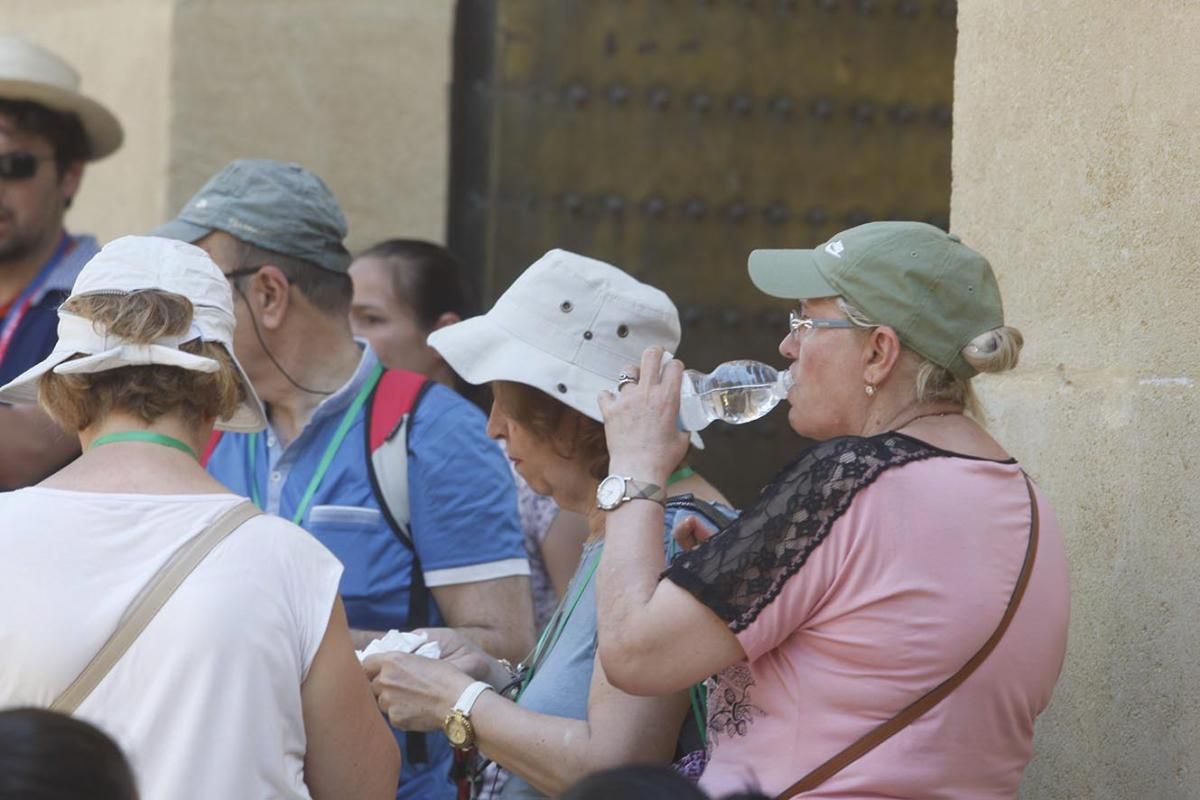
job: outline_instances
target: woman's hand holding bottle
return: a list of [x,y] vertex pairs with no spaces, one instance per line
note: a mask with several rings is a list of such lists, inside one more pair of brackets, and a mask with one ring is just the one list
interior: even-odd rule
[[601,393],[599,403],[603,416],[610,459],[609,472],[663,485],[671,471],[682,461],[688,447],[688,437],[677,425],[683,364],[675,359],[664,359],[663,347],[650,347],[643,355],[640,367],[626,366],[625,373],[636,378],[636,383],[628,383],[620,389]]

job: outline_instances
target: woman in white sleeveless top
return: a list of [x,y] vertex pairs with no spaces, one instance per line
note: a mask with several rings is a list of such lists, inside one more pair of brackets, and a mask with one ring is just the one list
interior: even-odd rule
[[[0,497],[0,644],[0,706],[50,706],[99,651],[134,598],[172,554],[226,511],[244,502],[208,476],[196,460],[216,423],[227,430],[255,430],[264,426],[263,410],[233,354],[234,308],[227,279],[203,251],[184,243],[131,236],[109,244],[85,267],[60,311],[59,345],[47,359],[0,390],[0,400],[39,402],[65,429],[78,431],[84,455],[39,485]],[[280,518],[257,514],[219,543],[191,573],[74,713],[110,734],[130,756],[144,800],[235,798],[385,798],[394,795],[400,758],[355,658],[337,588],[342,565],[307,533]]]

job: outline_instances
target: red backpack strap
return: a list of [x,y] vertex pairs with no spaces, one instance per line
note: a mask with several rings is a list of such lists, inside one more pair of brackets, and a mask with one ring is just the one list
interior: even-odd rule
[[[430,623],[430,593],[424,583],[422,567],[408,530],[407,437],[407,422],[424,393],[433,382],[421,374],[403,370],[385,370],[368,401],[366,433],[367,437],[367,468],[372,490],[386,519],[399,540],[412,554],[411,583],[409,589],[409,608],[405,628],[427,627]],[[429,762],[427,737],[424,733],[408,731],[405,739],[407,763],[424,764]]]
[[404,370],[390,369],[383,373],[370,399],[368,443],[369,452],[373,452],[383,445],[394,433],[404,416],[415,408],[417,401],[429,379],[421,374]]
[[433,383],[425,375],[403,370],[387,370],[382,375],[367,402],[365,431],[367,451],[367,468],[372,490],[387,521],[402,543],[411,549],[412,545],[409,528],[408,471],[408,422],[424,394]]
[[218,430],[214,430],[211,435],[200,457],[200,466],[206,467],[213,453],[222,438],[223,431]]

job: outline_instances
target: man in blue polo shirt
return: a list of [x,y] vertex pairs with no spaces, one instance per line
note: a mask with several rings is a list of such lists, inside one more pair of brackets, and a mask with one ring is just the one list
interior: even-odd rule
[[[57,339],[57,307],[67,296],[81,267],[99,250],[94,237],[70,235],[64,229],[64,217],[81,182],[85,162],[102,158],[117,150],[122,140],[122,127],[109,110],[78,92],[79,78],[72,68],[55,54],[17,37],[0,35],[0,384],[5,383],[40,361],[51,351]],[[35,406],[15,408],[0,404],[0,490],[33,483],[78,453],[77,438],[65,435]]]
[[[368,346],[352,337],[347,317],[353,290],[347,271],[350,257],[343,244],[347,226],[335,199],[320,178],[292,163],[241,159],[214,176],[157,235],[194,242],[207,251],[232,281],[236,302],[235,351],[267,409],[271,425],[263,435],[224,434],[210,454],[208,470],[237,493],[252,497],[262,508],[295,521],[326,545],[345,565],[340,590],[359,648],[379,631],[405,627],[413,603],[428,603],[427,625],[454,627],[497,657],[522,658],[532,645],[532,616],[527,564],[510,470],[499,448],[486,435],[484,414],[451,390],[436,384],[425,392],[410,420],[407,435],[407,476],[411,545],[398,538],[371,484],[364,401],[379,376],[378,359]],[[418,739],[397,733],[406,754],[398,798],[451,798],[449,743],[440,732]],[[424,764],[414,752],[428,750]]]

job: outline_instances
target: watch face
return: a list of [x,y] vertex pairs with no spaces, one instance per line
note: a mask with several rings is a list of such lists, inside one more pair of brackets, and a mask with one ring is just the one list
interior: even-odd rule
[[453,714],[445,720],[444,726],[444,731],[448,739],[452,746],[459,748],[469,745],[472,732],[468,720],[463,716],[459,714]]
[[610,475],[603,479],[597,490],[597,507],[603,510],[611,510],[619,506],[625,495],[625,481],[623,477],[616,475]]

